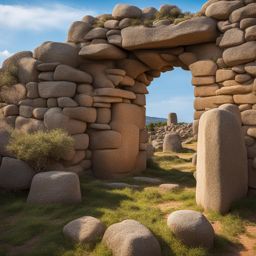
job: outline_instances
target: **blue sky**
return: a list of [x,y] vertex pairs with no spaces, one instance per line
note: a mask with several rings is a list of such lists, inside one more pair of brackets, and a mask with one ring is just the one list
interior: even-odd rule
[[[121,1],[112,0],[108,1],[103,0],[83,1],[79,1],[65,0],[61,1],[55,0],[50,1],[34,0],[25,1],[17,0],[12,0],[8,1],[0,0],[0,63],[7,57],[16,52],[24,50],[32,50],[45,41],[65,41],[68,28],[72,21],[79,20],[84,16],[88,14],[93,15],[97,15],[105,13],[110,13],[115,5]],[[193,113],[192,107],[193,103],[193,89],[190,82],[191,78],[190,72],[177,69],[173,71],[165,73],[159,78],[155,80],[149,88],[150,93],[147,97],[147,114],[151,116],[166,117],[169,112],[177,112],[180,121],[191,121]],[[201,5],[207,0],[175,0],[171,1],[149,0],[141,0],[139,1],[131,0],[122,2],[136,5],[142,8],[152,6],[158,8],[163,4],[175,4],[180,7],[183,11],[189,11],[194,12],[200,10]]]

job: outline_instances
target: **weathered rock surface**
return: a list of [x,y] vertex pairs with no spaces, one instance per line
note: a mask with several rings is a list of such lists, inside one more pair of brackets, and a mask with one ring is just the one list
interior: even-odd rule
[[[236,117],[227,111],[215,109],[205,112],[199,121],[199,127],[197,161],[197,176],[196,199],[197,203],[207,210],[213,210],[221,213],[225,213],[229,210],[232,203],[246,195],[248,183],[247,160],[246,150],[242,136],[241,126],[238,122]],[[227,138],[227,132],[229,135]]]
[[233,11],[243,6],[242,2],[238,0],[236,1],[218,1],[211,4],[207,7],[206,12],[205,11],[206,16],[214,18],[220,20],[225,20],[229,18],[229,16],[232,12]]
[[58,65],[54,73],[54,80],[64,81],[68,81],[82,83],[92,83],[93,80],[91,75],[82,71],[76,69],[66,65]]
[[76,88],[76,84],[72,82],[60,81],[55,81],[57,82],[51,81],[47,82],[41,82],[38,84],[38,88],[40,97],[45,98],[65,97],[73,97],[75,94]]
[[181,152],[182,150],[181,140],[178,134],[174,133],[170,133],[165,135],[163,145],[163,152]]
[[126,54],[124,51],[117,47],[113,45],[109,44],[105,44],[101,43],[102,44],[93,44],[86,46],[85,46],[80,50],[79,55],[84,57],[84,58],[97,60],[98,59],[106,59],[115,60],[122,59],[126,58]]
[[42,44],[42,45],[35,49],[34,54],[34,58],[35,58],[43,62],[57,62],[62,64],[69,65],[75,67],[79,64],[79,60],[78,53],[79,49],[75,46],[71,44],[64,43],[50,42],[46,42]]
[[215,41],[217,36],[216,23],[213,19],[205,17],[200,17],[198,18],[194,18],[188,21],[186,21],[174,26],[164,26],[153,28],[149,28],[142,26],[130,27],[123,29],[121,33],[123,38],[122,45],[123,48],[131,50],[138,49],[144,49],[157,48],[172,47],[184,45],[190,45],[200,43],[211,42]]
[[223,59],[225,63],[229,66],[234,66],[250,62],[255,60],[256,58],[256,42],[248,42],[241,45],[234,47],[226,49],[223,54]]
[[0,186],[2,189],[11,190],[22,190],[29,189],[33,177],[35,173],[31,167],[26,163],[20,160],[8,157],[3,157],[2,162],[0,169]]
[[72,221],[66,224],[63,229],[63,232],[66,237],[77,243],[89,243],[96,242],[100,239],[102,238],[106,228],[104,224],[99,220],[93,217],[89,216],[85,216],[80,218],[79,218]]
[[199,212],[194,211],[190,210],[179,210],[181,211],[176,211],[170,214],[167,221],[167,224],[176,237],[182,241],[182,242],[188,246],[197,247],[201,247],[212,248],[214,241],[214,232],[213,228],[210,223],[206,218],[206,217]]
[[144,226],[138,222],[134,220],[127,220],[111,225],[106,231],[103,238],[103,241],[112,252],[114,256],[138,256],[142,255],[153,256],[161,256],[161,251],[160,246],[158,242],[152,233]]
[[27,200],[28,203],[43,204],[57,204],[55,203],[63,204],[80,203],[81,199],[80,185],[78,176],[74,173],[63,172],[57,171],[52,171],[36,174],[33,178],[29,194]]

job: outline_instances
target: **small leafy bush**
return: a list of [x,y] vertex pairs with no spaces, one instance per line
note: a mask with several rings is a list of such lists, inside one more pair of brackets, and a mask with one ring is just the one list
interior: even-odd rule
[[17,77],[18,69],[15,65],[11,65],[7,67],[9,68],[4,69],[0,69],[0,87],[5,86],[10,86],[16,84],[18,81]]
[[48,164],[54,161],[58,161],[60,160],[73,149],[74,142],[72,137],[70,136],[64,131],[60,129],[57,129],[49,131],[38,131],[30,134],[22,133],[18,131],[12,131],[9,143],[6,148],[12,153],[19,159],[24,161],[31,165],[33,168],[39,171],[42,171],[46,169]]

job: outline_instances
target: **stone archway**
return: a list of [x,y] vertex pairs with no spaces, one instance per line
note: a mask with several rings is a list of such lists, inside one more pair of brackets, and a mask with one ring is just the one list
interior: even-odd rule
[[[195,87],[195,104],[194,129],[196,134],[199,117],[206,111],[226,103],[236,103],[243,112],[242,119],[246,130],[247,125],[256,125],[251,116],[256,116],[252,106],[256,101],[254,93],[253,80],[256,74],[255,64],[243,65],[256,60],[256,50],[254,21],[245,19],[256,17],[255,4],[250,1],[208,1],[203,7],[199,15],[175,25],[164,21],[155,26],[134,25],[134,21],[138,22],[155,12],[154,8],[142,10],[134,6],[117,5],[110,16],[105,15],[95,18],[87,15],[82,21],[73,22],[69,31],[67,43],[46,42],[32,52],[24,52],[16,54],[4,62],[3,69],[7,69],[11,62],[18,66],[18,75],[20,84],[7,89],[15,91],[15,98],[7,97],[5,101],[8,105],[3,108],[4,120],[16,129],[20,129],[26,132],[42,129],[65,128],[76,140],[76,152],[72,160],[64,162],[68,166],[72,165],[92,169],[96,176],[102,178],[120,177],[140,172],[146,168],[145,98],[147,87],[154,78],[160,76],[163,71],[170,70],[174,67],[181,67],[192,72],[193,78],[192,83]],[[89,145],[81,146],[80,141],[89,136]],[[9,112],[10,104],[20,110],[14,114]],[[253,146],[248,156],[253,159],[256,154]],[[250,143],[254,146],[255,140],[250,136]],[[43,115],[36,115],[40,111],[45,111]]]

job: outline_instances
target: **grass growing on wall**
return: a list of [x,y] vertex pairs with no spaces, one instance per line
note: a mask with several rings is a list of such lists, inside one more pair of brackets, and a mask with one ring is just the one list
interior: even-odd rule
[[18,131],[12,131],[10,141],[8,145],[7,144],[7,149],[17,157],[17,158],[29,163],[33,167],[37,170],[44,170],[47,168],[47,164],[51,161],[58,161],[61,159],[73,149],[74,142],[72,137],[70,136],[64,131],[60,129],[57,129],[49,131],[40,131],[29,134],[27,133],[22,133]]
[[228,251],[231,244],[237,244],[239,235],[244,233],[248,221],[244,218],[256,210],[256,203],[252,204],[245,200],[235,205],[233,211],[224,217],[214,213],[210,213],[206,216],[214,223],[219,223],[220,230],[216,237],[215,248],[209,252],[201,248],[188,248],[178,241],[171,233],[166,224],[168,214],[178,209],[186,209],[203,210],[195,205],[195,181],[192,173],[194,169],[190,162],[193,153],[170,154],[157,152],[148,169],[143,175],[160,178],[165,183],[178,183],[182,187],[172,192],[160,191],[157,186],[135,181],[131,178],[122,179],[119,181],[140,185],[140,189],[134,190],[129,188],[123,189],[114,189],[104,186],[104,181],[97,180],[89,174],[85,174],[81,179],[81,187],[83,198],[81,203],[76,205],[54,205],[42,206],[26,204],[27,191],[19,193],[0,192],[0,202],[1,206],[0,217],[0,255],[39,256],[111,256],[111,252],[101,243],[87,245],[73,244],[63,236],[62,231],[63,226],[73,219],[88,215],[101,219],[107,226],[126,219],[136,219],[149,228],[157,238],[160,243],[163,256],[196,256],[219,255]]
[[16,84],[18,81],[17,75],[18,71],[18,69],[15,65],[11,65],[7,67],[9,68],[1,69],[0,70],[0,89],[3,86],[10,86]]

